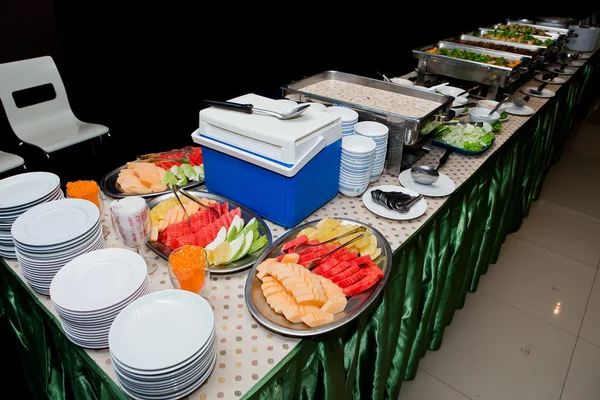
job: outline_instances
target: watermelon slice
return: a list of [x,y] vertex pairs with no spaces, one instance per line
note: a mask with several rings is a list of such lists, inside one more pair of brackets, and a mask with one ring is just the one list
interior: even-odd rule
[[341,272],[350,267],[350,262],[346,261],[342,261],[344,262],[339,263],[333,267],[328,270],[323,272],[322,276],[326,278],[329,278],[336,275]]
[[354,259],[355,258],[358,256],[354,255],[356,254],[351,252],[346,248],[344,247],[332,254],[325,258],[321,263],[322,263],[326,262],[332,259],[336,259],[345,255],[352,254]]
[[195,232],[196,240],[198,242],[195,244],[203,248],[215,239],[217,235],[219,230],[223,227],[229,228],[235,216],[241,217],[241,210],[239,207],[235,209],[228,212],[222,216],[217,220],[207,225]]
[[364,269],[359,269],[358,271],[351,275],[335,283],[339,286],[342,288],[345,288],[359,281],[363,278],[369,275],[368,274]]
[[359,266],[355,265],[351,265],[350,267],[334,276],[330,278],[329,278],[333,283],[337,283],[351,276],[362,269]]
[[356,260],[357,265],[361,265],[368,264],[369,262],[373,263],[372,259],[371,259],[370,255],[364,255],[366,256],[358,257]]
[[365,291],[369,289],[379,282],[380,278],[367,274],[363,278],[352,284],[343,288],[344,294],[349,297],[354,295]]
[[299,245],[304,244],[308,242],[308,239],[306,235],[302,235],[284,244],[283,248],[282,246],[282,251],[284,254],[289,252]]

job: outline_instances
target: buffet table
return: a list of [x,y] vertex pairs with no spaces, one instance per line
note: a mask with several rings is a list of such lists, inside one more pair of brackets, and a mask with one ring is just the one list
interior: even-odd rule
[[[490,150],[480,156],[463,157],[454,153],[441,170],[456,182],[457,190],[448,198],[427,198],[429,210],[419,219],[402,222],[386,220],[367,211],[360,200],[339,195],[314,213],[307,220],[339,216],[358,220],[374,226],[388,239],[394,252],[392,273],[383,293],[368,312],[341,329],[322,336],[300,341],[271,333],[257,324],[248,313],[243,296],[248,271],[226,276],[212,276],[210,297],[214,305],[217,331],[217,366],[207,382],[188,398],[192,399],[247,398],[281,399],[300,398],[397,398],[403,379],[414,379],[420,359],[428,351],[441,347],[445,327],[451,323],[455,310],[463,306],[467,292],[476,290],[479,278],[496,259],[506,235],[518,229],[532,202],[539,194],[546,172],[557,159],[575,118],[580,102],[596,78],[600,57],[595,53],[564,85],[548,85],[548,89],[558,92],[551,100],[531,98],[529,105],[537,112],[530,117],[511,116],[504,124]],[[9,340],[5,345],[14,349],[27,380],[35,398],[127,398],[120,388],[107,350],[83,350],[65,338],[49,297],[36,294],[25,284],[16,260],[4,260],[0,272],[0,323]],[[153,291],[172,288],[165,261],[146,250],[146,257],[159,265],[152,277]],[[434,165],[442,150],[434,149],[420,163]],[[373,185],[398,184],[397,176],[385,175]],[[283,228],[268,222],[274,241],[287,231]],[[106,239],[106,247],[123,247],[112,231]],[[156,337],[155,346],[168,346],[173,337]],[[111,231],[107,203],[101,221]]]

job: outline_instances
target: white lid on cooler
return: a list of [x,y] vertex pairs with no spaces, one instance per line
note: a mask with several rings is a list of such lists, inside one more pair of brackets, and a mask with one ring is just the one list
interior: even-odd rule
[[[200,144],[286,176],[293,176],[309,161],[324,148],[342,137],[341,123],[339,117],[322,112],[311,107],[298,117],[287,120],[280,120],[274,117],[257,113],[249,114],[213,107],[200,110],[200,125],[198,130],[192,134],[193,141]],[[256,107],[281,112],[287,111],[294,106],[279,101],[254,94],[247,94],[230,100],[237,103],[250,104]]]

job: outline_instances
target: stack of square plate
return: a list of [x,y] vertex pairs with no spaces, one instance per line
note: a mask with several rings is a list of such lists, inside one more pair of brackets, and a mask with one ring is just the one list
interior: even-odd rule
[[79,199],[62,199],[46,203],[40,204],[30,209],[18,217],[12,226],[11,231],[19,264],[26,280],[37,293],[48,295],[51,282],[56,273],[67,263],[78,256],[104,247],[104,242],[98,207],[90,201]]
[[326,108],[323,112],[325,112],[337,116],[341,118],[342,130],[343,136],[354,135],[355,131],[354,127],[358,120],[359,116],[357,112],[351,109],[346,107],[336,106],[331,106]]
[[364,121],[356,124],[355,127],[355,131],[357,135],[364,136],[373,139],[376,144],[376,153],[372,171],[371,173],[370,182],[375,182],[380,178],[383,172],[387,152],[387,148],[389,128],[384,124],[372,121]]
[[60,188],[60,180],[58,176],[54,174],[46,172],[31,172],[13,176],[0,180],[0,256],[7,258],[16,258],[14,246],[11,233],[11,227],[15,220],[22,214],[31,208],[39,204],[44,203],[63,198],[63,194]]
[[108,335],[111,324],[120,311],[137,299],[151,292],[151,288],[147,275],[146,263],[141,256],[130,250],[114,248],[98,250],[79,256],[66,264],[55,276],[50,285],[50,294],[53,304],[61,319],[66,336],[75,344],[86,348],[99,349],[108,347]]
[[212,309],[207,301],[194,293],[182,290],[165,290],[152,293],[135,301],[122,310],[112,323],[109,334],[109,345],[112,362],[122,387],[126,394],[135,399],[149,399],[156,400],[180,398],[186,396],[194,391],[208,379],[216,363],[216,342],[214,316]]

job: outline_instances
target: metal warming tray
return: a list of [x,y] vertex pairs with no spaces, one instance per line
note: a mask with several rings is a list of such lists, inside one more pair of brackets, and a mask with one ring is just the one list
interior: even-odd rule
[[[464,45],[445,41],[441,41],[435,44],[422,47],[413,51],[414,56],[419,60],[417,84],[423,80],[426,73],[430,73],[447,76],[488,85],[488,99],[496,99],[498,88],[503,88],[509,85],[527,73],[533,59],[529,56]],[[456,58],[439,54],[430,54],[426,51],[435,47],[450,49],[457,49],[497,57],[503,57],[507,59],[522,61],[519,65],[511,68]]]
[[[446,96],[433,93],[422,87],[404,86],[356,75],[330,70],[291,83],[281,88],[285,97],[289,94],[299,95],[299,101],[314,101],[330,105],[337,105],[351,108],[357,112],[361,121],[376,121],[384,124],[389,127],[388,146],[386,161],[386,172],[397,175],[401,173],[403,146],[416,144],[424,135],[420,134],[421,129],[430,121],[434,120],[434,115],[451,105],[453,99]],[[409,117],[399,113],[386,111],[363,104],[358,104],[339,98],[324,96],[305,90],[305,88],[323,81],[338,81],[350,83],[357,85],[425,100],[429,100],[439,104],[435,109],[420,117]]]
[[505,25],[522,25],[532,27],[536,29],[544,31],[555,34],[555,36],[563,35],[568,36],[573,32],[566,28],[562,28],[540,25],[529,23],[525,23],[514,21],[509,20]]

